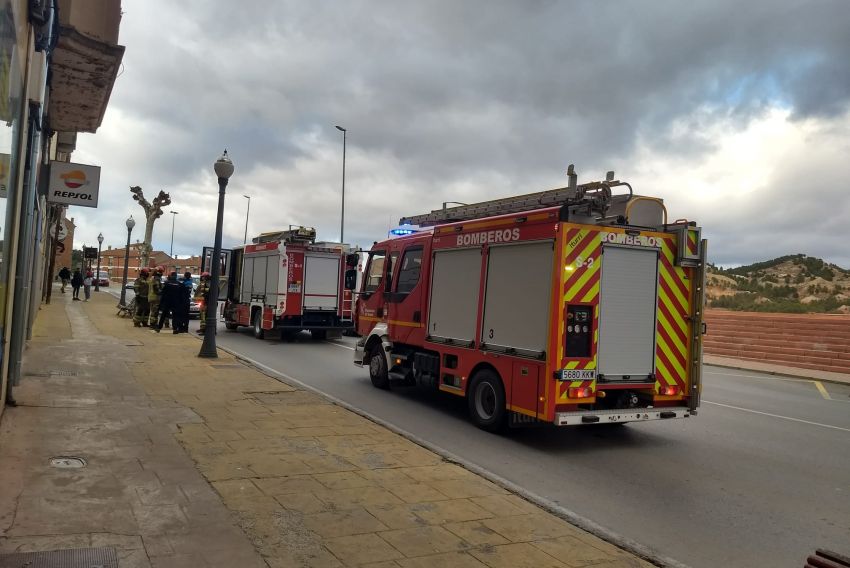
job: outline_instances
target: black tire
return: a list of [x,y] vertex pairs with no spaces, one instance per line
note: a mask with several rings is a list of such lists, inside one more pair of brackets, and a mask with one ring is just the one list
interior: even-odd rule
[[323,340],[327,339],[327,330],[312,330],[311,335],[314,340]]
[[225,328],[230,331],[234,331],[238,329],[238,324],[229,322],[225,322]]
[[252,320],[253,332],[254,337],[258,339],[264,339],[265,335],[265,331],[262,327],[262,311],[258,309],[253,314]]
[[371,381],[374,387],[385,390],[389,389],[389,379],[387,365],[382,343],[377,342],[369,350],[370,355],[369,370]]
[[467,397],[470,416],[472,420],[479,428],[492,432],[502,431],[507,421],[506,399],[503,385],[498,375],[490,369],[485,369],[476,373],[473,377],[469,388]]

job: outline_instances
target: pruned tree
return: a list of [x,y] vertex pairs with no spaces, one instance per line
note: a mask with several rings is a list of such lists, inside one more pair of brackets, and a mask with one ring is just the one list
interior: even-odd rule
[[155,221],[163,215],[163,208],[171,204],[171,199],[169,194],[161,190],[151,203],[145,198],[141,187],[137,186],[131,186],[130,191],[133,195],[133,199],[138,202],[145,212],[145,219],[146,219],[144,240],[141,247],[141,263],[142,267],[147,267],[152,249],[151,243],[153,230]]

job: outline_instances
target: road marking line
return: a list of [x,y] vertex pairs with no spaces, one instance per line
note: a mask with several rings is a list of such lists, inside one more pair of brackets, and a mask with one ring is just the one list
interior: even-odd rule
[[331,341],[326,341],[326,343],[342,348],[350,350],[354,350],[354,348]]
[[850,428],[847,428],[819,423],[775,414],[745,408],[704,400],[700,402],[704,403],[756,414],[792,421],[816,426],[848,432],[850,432]]
[[828,400],[832,400],[830,395],[821,382],[822,381],[813,380],[815,381],[812,381],[823,397],[824,399]]

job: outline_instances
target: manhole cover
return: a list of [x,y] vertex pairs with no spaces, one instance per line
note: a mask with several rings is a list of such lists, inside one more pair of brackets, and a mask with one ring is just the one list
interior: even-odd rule
[[71,549],[20,553],[0,554],[0,568],[19,568],[23,567],[32,568],[118,568],[118,556],[114,547]]
[[83,458],[67,456],[57,456],[59,457],[54,457],[49,460],[50,466],[61,469],[71,469],[82,468],[86,466],[86,462]]

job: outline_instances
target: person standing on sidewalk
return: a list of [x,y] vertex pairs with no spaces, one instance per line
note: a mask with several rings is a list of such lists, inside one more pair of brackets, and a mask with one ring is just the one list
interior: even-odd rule
[[83,281],[85,300],[87,303],[90,299],[91,295],[91,288],[93,281],[93,274],[91,271],[87,271],[86,275]]
[[81,272],[79,268],[76,268],[71,279],[71,283],[73,296],[72,301],[80,301],[79,295],[80,289],[83,283],[83,278]]
[[184,275],[182,282],[183,288],[180,304],[178,309],[180,318],[180,324],[178,327],[175,323],[175,328],[178,329],[178,333],[188,333],[189,315],[191,299],[192,299],[194,284],[191,272],[187,271]]
[[149,309],[150,313],[148,322],[150,327],[154,327],[157,325],[160,302],[160,295],[162,291],[162,275],[164,271],[163,267],[160,266],[155,268],[150,278],[149,284],[148,299]]
[[134,327],[147,327],[149,314],[148,294],[149,288],[148,273],[147,269],[142,269],[139,276],[135,281],[133,286],[135,295],[136,307],[134,315]]
[[210,285],[210,272],[203,272],[200,277],[200,282],[194,294],[195,301],[199,304],[200,310],[200,325],[199,332],[203,334],[206,327],[206,307],[209,301]]
[[62,267],[58,274],[61,281],[61,293],[65,294],[65,290],[69,282],[71,277],[71,273],[68,267]]
[[179,333],[178,322],[179,324],[179,317],[176,313],[182,298],[184,288],[181,282],[178,281],[176,272],[171,272],[167,281],[163,284],[159,307],[160,315],[158,323],[152,330],[159,333],[161,330],[165,321],[171,316],[173,324],[173,334]]

